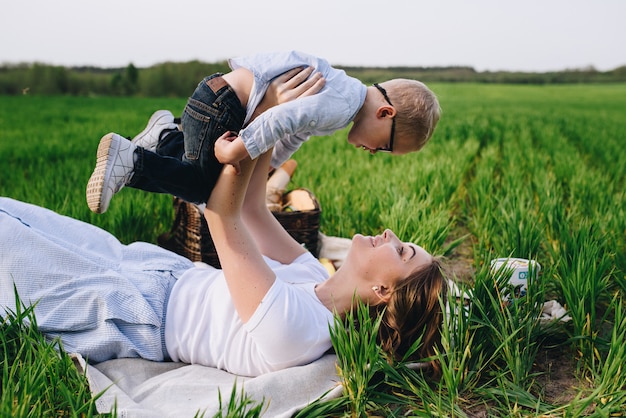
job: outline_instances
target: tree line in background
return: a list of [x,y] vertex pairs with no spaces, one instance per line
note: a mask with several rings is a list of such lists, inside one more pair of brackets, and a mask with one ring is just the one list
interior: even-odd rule
[[[48,95],[96,95],[119,96],[168,97],[186,97],[194,90],[199,81],[207,75],[217,72],[229,72],[227,62],[207,63],[195,61],[180,63],[167,62],[146,68],[137,68],[132,63],[124,68],[107,69],[94,67],[66,67],[37,63],[5,64],[0,66],[0,95],[18,95],[25,94]],[[460,82],[526,84],[583,83],[618,83],[626,81],[626,65],[610,71],[600,72],[592,67],[542,73],[516,72],[479,72],[470,67],[341,67],[350,75],[359,79],[368,84],[394,78],[407,78],[416,79],[426,82]]]

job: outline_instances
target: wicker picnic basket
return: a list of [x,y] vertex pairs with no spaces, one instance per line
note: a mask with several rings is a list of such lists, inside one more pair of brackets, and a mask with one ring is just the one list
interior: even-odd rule
[[[172,227],[169,232],[163,234],[158,237],[158,242],[160,246],[184,256],[193,261],[200,261],[219,268],[220,264],[206,221],[200,209],[195,205],[178,198],[174,198],[173,203],[175,210],[175,217]],[[286,192],[283,196],[283,210],[271,212],[292,237],[305,246],[315,257],[318,253],[318,241],[319,223],[321,211],[319,203],[314,195],[309,190],[301,188]],[[294,208],[292,200],[297,196],[300,202],[304,198],[307,202],[305,211]]]

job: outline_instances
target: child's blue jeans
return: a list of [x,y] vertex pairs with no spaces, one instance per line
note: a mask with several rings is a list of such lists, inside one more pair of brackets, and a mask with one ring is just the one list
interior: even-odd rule
[[217,181],[223,165],[216,158],[214,152],[214,144],[217,138],[227,131],[237,132],[242,128],[246,112],[233,89],[223,79],[218,72],[201,81],[187,103],[181,121],[183,132],[174,132],[167,135],[158,144],[155,153],[141,148],[136,149],[136,158],[133,176],[128,186],[146,191],[171,194],[193,203],[206,203]]

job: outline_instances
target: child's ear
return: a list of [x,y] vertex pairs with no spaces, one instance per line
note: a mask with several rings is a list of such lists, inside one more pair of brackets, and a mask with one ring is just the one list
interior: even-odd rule
[[387,105],[383,105],[378,108],[376,114],[377,118],[393,118],[395,117],[397,112],[395,108],[393,106]]

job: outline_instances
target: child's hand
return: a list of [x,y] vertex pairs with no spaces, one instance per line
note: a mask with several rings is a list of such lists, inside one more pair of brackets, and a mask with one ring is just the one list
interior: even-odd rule
[[240,166],[239,162],[247,155],[247,151],[240,137],[238,137],[234,132],[227,131],[216,140],[214,148],[216,159],[223,164],[229,164],[233,166],[238,175],[240,171]]

